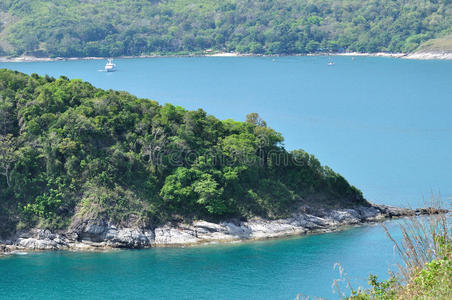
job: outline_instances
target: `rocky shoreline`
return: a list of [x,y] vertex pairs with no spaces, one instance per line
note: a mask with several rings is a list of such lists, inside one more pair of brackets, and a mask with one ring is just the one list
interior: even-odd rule
[[333,209],[335,210],[303,208],[289,218],[274,220],[255,218],[244,221],[233,220],[217,223],[213,223],[205,221],[195,221],[191,224],[177,223],[173,224],[169,223],[153,229],[144,229],[136,227],[126,228],[120,228],[104,220],[91,220],[80,222],[74,227],[64,232],[52,232],[46,229],[35,229],[19,232],[9,240],[0,241],[0,255],[12,254],[23,251],[38,250],[62,250],[87,251],[120,248],[178,247],[214,243],[218,243],[266,239],[335,231],[347,225],[356,225],[382,221],[390,218],[443,212],[436,210],[421,209],[413,210],[381,205],[373,205],[369,207],[359,207],[352,209]]
[[357,56],[380,57],[385,57],[405,59],[418,60],[452,60],[452,52],[442,51],[443,52],[423,51],[417,51],[419,52],[405,53],[388,53],[384,52],[376,53],[360,53],[356,52],[350,53],[338,53],[333,55],[340,56]]
[[[322,53],[302,54],[282,55],[280,54],[272,55],[254,54],[227,52],[199,54],[173,55],[152,55],[130,56],[119,56],[114,58],[117,59],[148,58],[176,57],[250,57],[273,56],[352,56],[385,57],[420,60],[452,60],[452,52],[444,51],[417,51],[419,52],[405,53],[390,53],[386,52],[370,53],[353,52],[335,53],[327,53],[329,52]],[[105,60],[108,58],[100,57],[58,57],[54,58],[46,57],[38,57],[27,55],[17,57],[5,56],[0,56],[0,63],[21,62],[39,62],[62,61],[89,60]]]

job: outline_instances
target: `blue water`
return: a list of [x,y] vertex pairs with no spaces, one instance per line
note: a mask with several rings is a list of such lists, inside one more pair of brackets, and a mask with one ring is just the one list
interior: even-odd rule
[[[339,261],[355,288],[364,284],[369,273],[379,274],[382,278],[388,277],[387,269],[394,263],[393,246],[382,233],[382,229],[378,224],[330,234],[316,235],[298,238],[239,244],[217,245],[192,248],[136,250],[121,251],[106,253],[74,253],[64,252],[31,254],[0,259],[0,299],[31,299],[73,298],[88,299],[146,299],[293,299],[299,294],[337,298],[339,294],[333,294],[332,283],[334,279],[340,278],[339,271],[332,269],[335,263]],[[396,232],[395,223],[390,223],[389,227]],[[343,292],[348,291],[343,287]]]
[[[433,193],[441,192],[444,201],[451,196],[452,144],[452,61],[422,61],[361,57],[334,57],[335,66],[327,67],[328,57],[263,57],[209,58],[161,58],[116,60],[119,70],[114,73],[100,72],[106,61],[84,61],[29,63],[0,63],[0,66],[25,72],[84,79],[101,88],[125,90],[138,96],[175,104],[191,109],[201,108],[221,119],[233,118],[242,121],[248,112],[257,112],[274,128],[284,135],[286,149],[302,148],[312,153],[363,191],[365,197],[372,202],[406,206],[421,206]],[[0,280],[0,298],[60,298],[79,295],[83,298],[140,298],[293,299],[298,293],[333,298],[331,282],[340,275],[333,268],[334,263],[341,262],[351,279],[358,279],[357,284],[363,284],[370,271],[387,279],[387,269],[396,261],[391,244],[379,226],[368,226],[337,233],[285,240],[180,249],[157,249],[108,253],[44,253],[0,259]]]

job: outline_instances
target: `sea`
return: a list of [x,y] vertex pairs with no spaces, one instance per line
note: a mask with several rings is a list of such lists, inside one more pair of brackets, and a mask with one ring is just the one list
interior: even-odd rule
[[[274,129],[282,133],[286,150],[302,149],[314,155],[362,191],[366,199],[374,203],[416,208],[429,205],[431,198],[440,199],[449,207],[452,200],[452,61],[399,59],[386,57],[312,56],[264,57],[172,57],[121,59],[114,60],[118,68],[117,72],[103,72],[106,60],[74,60],[68,61],[0,63],[0,67],[27,73],[86,80],[99,88],[126,91],[137,96],[196,110],[200,108],[220,119],[245,120],[247,113],[257,112]],[[369,274],[375,274],[385,280],[400,261],[380,224],[346,228],[340,232],[264,241],[229,244],[216,244],[184,248],[158,248],[143,250],[124,250],[98,253],[56,252],[24,253],[0,259],[0,299],[117,299],[294,299],[303,295],[335,299],[360,287],[366,287]],[[396,239],[400,239],[399,220],[385,222]]]

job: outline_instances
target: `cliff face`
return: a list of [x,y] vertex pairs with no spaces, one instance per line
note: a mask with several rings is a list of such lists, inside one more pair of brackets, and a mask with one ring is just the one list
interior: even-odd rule
[[49,230],[37,229],[30,230],[19,233],[10,240],[3,241],[2,248],[4,252],[9,252],[25,250],[87,250],[111,248],[131,248],[172,247],[193,245],[216,242],[227,242],[264,239],[335,231],[346,225],[355,225],[381,221],[389,218],[430,213],[432,211],[422,210],[413,210],[380,205],[375,205],[368,207],[361,206],[353,209],[312,209],[305,207],[288,218],[271,220],[256,217],[246,221],[233,220],[217,223],[213,223],[201,220],[188,224],[181,223],[167,224],[153,229],[120,227],[115,226],[103,219],[91,220],[77,224],[72,230],[53,233]]

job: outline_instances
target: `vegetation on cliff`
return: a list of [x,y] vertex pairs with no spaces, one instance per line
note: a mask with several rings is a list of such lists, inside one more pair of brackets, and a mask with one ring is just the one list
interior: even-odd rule
[[328,51],[391,52],[410,52],[416,49],[422,42],[452,33],[452,0],[413,0],[409,1],[389,0],[362,1],[358,0],[300,0],[296,1],[256,0],[235,0],[219,1],[197,0],[159,0],[83,1],[69,0],[59,1],[37,0],[0,0],[0,48],[0,52],[18,55],[25,54],[68,57],[137,55],[148,54],[177,54],[198,53],[207,50],[262,54],[283,54],[324,52]]
[[154,101],[137,98],[125,92],[99,90],[86,82],[61,77],[57,79],[24,74],[2,69],[0,75],[0,226],[4,234],[18,227],[39,225],[54,228],[66,227],[72,218],[107,218],[117,224],[124,222],[147,226],[169,220],[244,218],[257,215],[269,218],[286,216],[302,204],[338,207],[347,207],[367,204],[360,191],[349,185],[344,178],[327,167],[323,167],[315,157],[301,150],[286,152],[281,134],[268,127],[256,113],[248,114],[246,123],[230,120],[221,121],[201,110],[191,111],[168,104],[162,106]]

